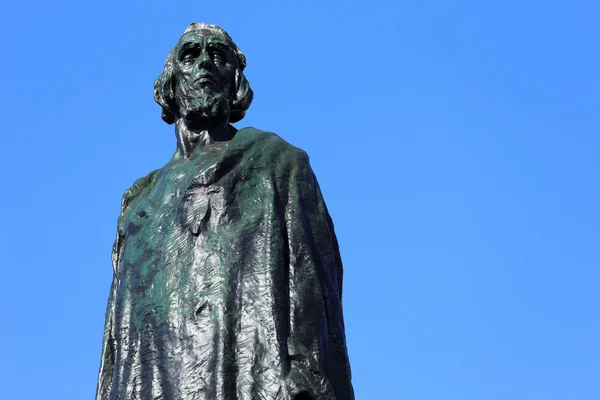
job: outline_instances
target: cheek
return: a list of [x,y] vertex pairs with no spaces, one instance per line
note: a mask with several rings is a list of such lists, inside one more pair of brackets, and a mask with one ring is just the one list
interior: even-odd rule
[[181,82],[179,83],[184,83],[188,81],[191,75],[191,72],[180,68],[176,71],[175,76],[176,81]]
[[175,81],[175,88],[177,93],[184,94],[190,91],[190,75],[188,74],[180,74]]
[[221,65],[223,66],[218,66],[218,69],[221,76],[221,79],[228,84],[233,85],[235,81],[235,70],[232,66],[228,65]]

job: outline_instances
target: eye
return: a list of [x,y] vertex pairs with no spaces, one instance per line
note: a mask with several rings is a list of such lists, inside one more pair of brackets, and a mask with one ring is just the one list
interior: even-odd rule
[[184,63],[185,64],[192,62],[198,57],[200,53],[200,49],[196,47],[192,47],[184,50],[182,52],[180,56],[180,61]]
[[220,64],[226,64],[227,60],[226,54],[217,48],[213,47],[209,49],[211,57],[215,63]]

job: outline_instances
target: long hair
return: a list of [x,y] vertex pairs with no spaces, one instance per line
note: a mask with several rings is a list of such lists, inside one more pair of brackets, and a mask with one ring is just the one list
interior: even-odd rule
[[[236,56],[235,65],[235,76],[234,81],[235,89],[235,93],[231,103],[229,119],[231,123],[238,122],[243,118],[253,99],[253,92],[248,81],[243,72],[246,66],[246,58],[242,52],[233,41],[227,32],[221,28],[215,25],[200,23],[191,23],[185,31],[184,35],[191,31],[203,29],[208,29],[221,35],[227,39]],[[163,71],[156,80],[154,84],[154,99],[162,107],[162,119],[169,124],[173,124],[179,117],[179,113],[175,98],[175,79],[174,68],[177,46],[174,46],[167,57]]]

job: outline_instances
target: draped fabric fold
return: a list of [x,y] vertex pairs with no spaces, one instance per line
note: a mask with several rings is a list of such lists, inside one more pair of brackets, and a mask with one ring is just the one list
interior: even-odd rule
[[276,135],[251,128],[239,130],[232,140],[198,148],[190,158],[174,157],[167,165],[136,182],[124,195],[113,254],[114,277],[109,296],[96,400],[291,400],[295,399],[354,400],[345,340],[342,310],[342,264],[332,222],[305,152],[287,143]]

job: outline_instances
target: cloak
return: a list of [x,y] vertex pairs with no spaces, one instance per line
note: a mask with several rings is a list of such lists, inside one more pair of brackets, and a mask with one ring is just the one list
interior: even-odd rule
[[306,153],[273,134],[245,127],[230,140],[199,148],[187,159],[177,154],[164,167],[135,182],[124,194],[112,259],[114,272],[108,303],[96,400],[354,400],[342,312],[342,264],[333,225]]

